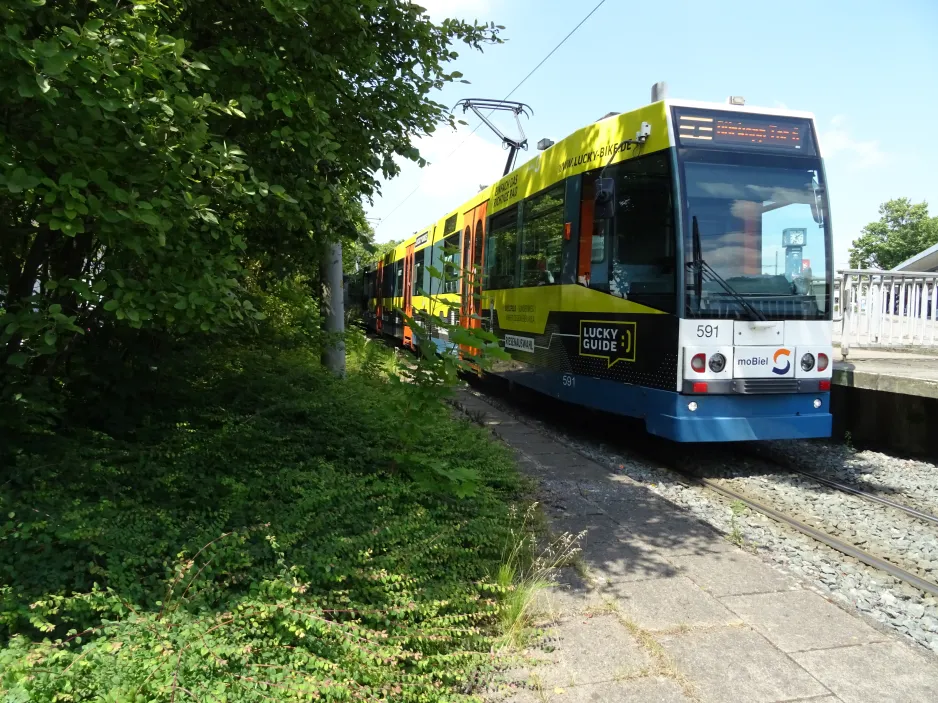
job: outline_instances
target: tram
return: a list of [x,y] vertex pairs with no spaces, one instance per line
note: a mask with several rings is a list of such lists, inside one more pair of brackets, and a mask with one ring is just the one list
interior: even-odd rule
[[[814,118],[810,113],[718,103],[663,99],[627,113],[612,114],[546,146],[541,153],[430,224],[361,274],[362,305],[368,326],[411,347],[416,342],[400,313],[427,309],[430,299],[448,300],[450,321],[492,330],[512,360],[495,362],[490,372],[572,404],[643,419],[648,432],[683,443],[828,437],[832,426],[829,403],[832,369],[832,240],[826,180]],[[461,282],[430,277],[428,267],[440,268],[446,257],[457,266],[482,270],[481,297],[460,289]]]

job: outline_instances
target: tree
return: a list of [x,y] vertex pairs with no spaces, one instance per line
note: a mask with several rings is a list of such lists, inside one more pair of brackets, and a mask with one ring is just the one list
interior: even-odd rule
[[850,268],[876,268],[884,270],[891,269],[914,255],[938,242],[938,217],[929,218],[927,202],[914,204],[907,198],[899,198],[884,203],[879,207],[880,219],[867,225],[859,238],[854,241],[850,251]]
[[230,0],[220,3],[191,0],[139,0],[135,3],[91,0],[8,0],[0,6],[0,222],[0,384],[12,368],[45,373],[80,345],[121,327],[174,335],[221,331],[263,317],[252,302],[252,287],[316,269],[322,247],[329,240],[354,237],[364,223],[360,200],[377,192],[379,174],[389,178],[398,171],[394,156],[421,161],[411,139],[432,131],[446,115],[446,107],[428,99],[429,92],[461,76],[444,70],[456,40],[477,48],[496,39],[500,28],[449,20],[434,25],[418,6],[402,0]]

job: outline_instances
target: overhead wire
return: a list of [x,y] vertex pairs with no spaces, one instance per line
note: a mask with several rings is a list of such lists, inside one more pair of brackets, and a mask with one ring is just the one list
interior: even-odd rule
[[[558,50],[562,47],[565,42],[594,14],[605,4],[606,0],[600,0],[560,42],[552,48],[550,52],[516,85],[509,92],[502,100],[507,100]],[[418,183],[394,208],[383,217],[379,219],[374,229],[378,228],[405,204],[420,189],[422,184]],[[447,162],[455,153],[460,150],[484,123],[479,122],[472,130],[455,148],[435,165],[441,165]],[[494,112],[493,110],[488,113],[489,118]]]

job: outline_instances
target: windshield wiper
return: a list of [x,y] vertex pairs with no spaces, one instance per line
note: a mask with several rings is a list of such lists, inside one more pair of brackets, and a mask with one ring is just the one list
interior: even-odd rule
[[702,284],[704,280],[716,283],[746,311],[753,320],[766,321],[764,314],[753,306],[734,289],[708,264],[702,259],[699,227],[697,216],[692,217],[692,251],[693,261],[688,263],[688,266],[693,268],[695,278],[694,283],[698,306],[699,310],[702,293]]

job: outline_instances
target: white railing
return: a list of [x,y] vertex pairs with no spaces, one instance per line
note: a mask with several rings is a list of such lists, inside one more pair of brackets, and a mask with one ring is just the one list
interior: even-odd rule
[[846,356],[850,346],[878,348],[889,347],[898,348],[938,346],[938,322],[935,315],[938,310],[938,273],[901,272],[866,270],[842,270],[837,272],[834,290],[835,320],[841,321],[840,338],[842,353]]

